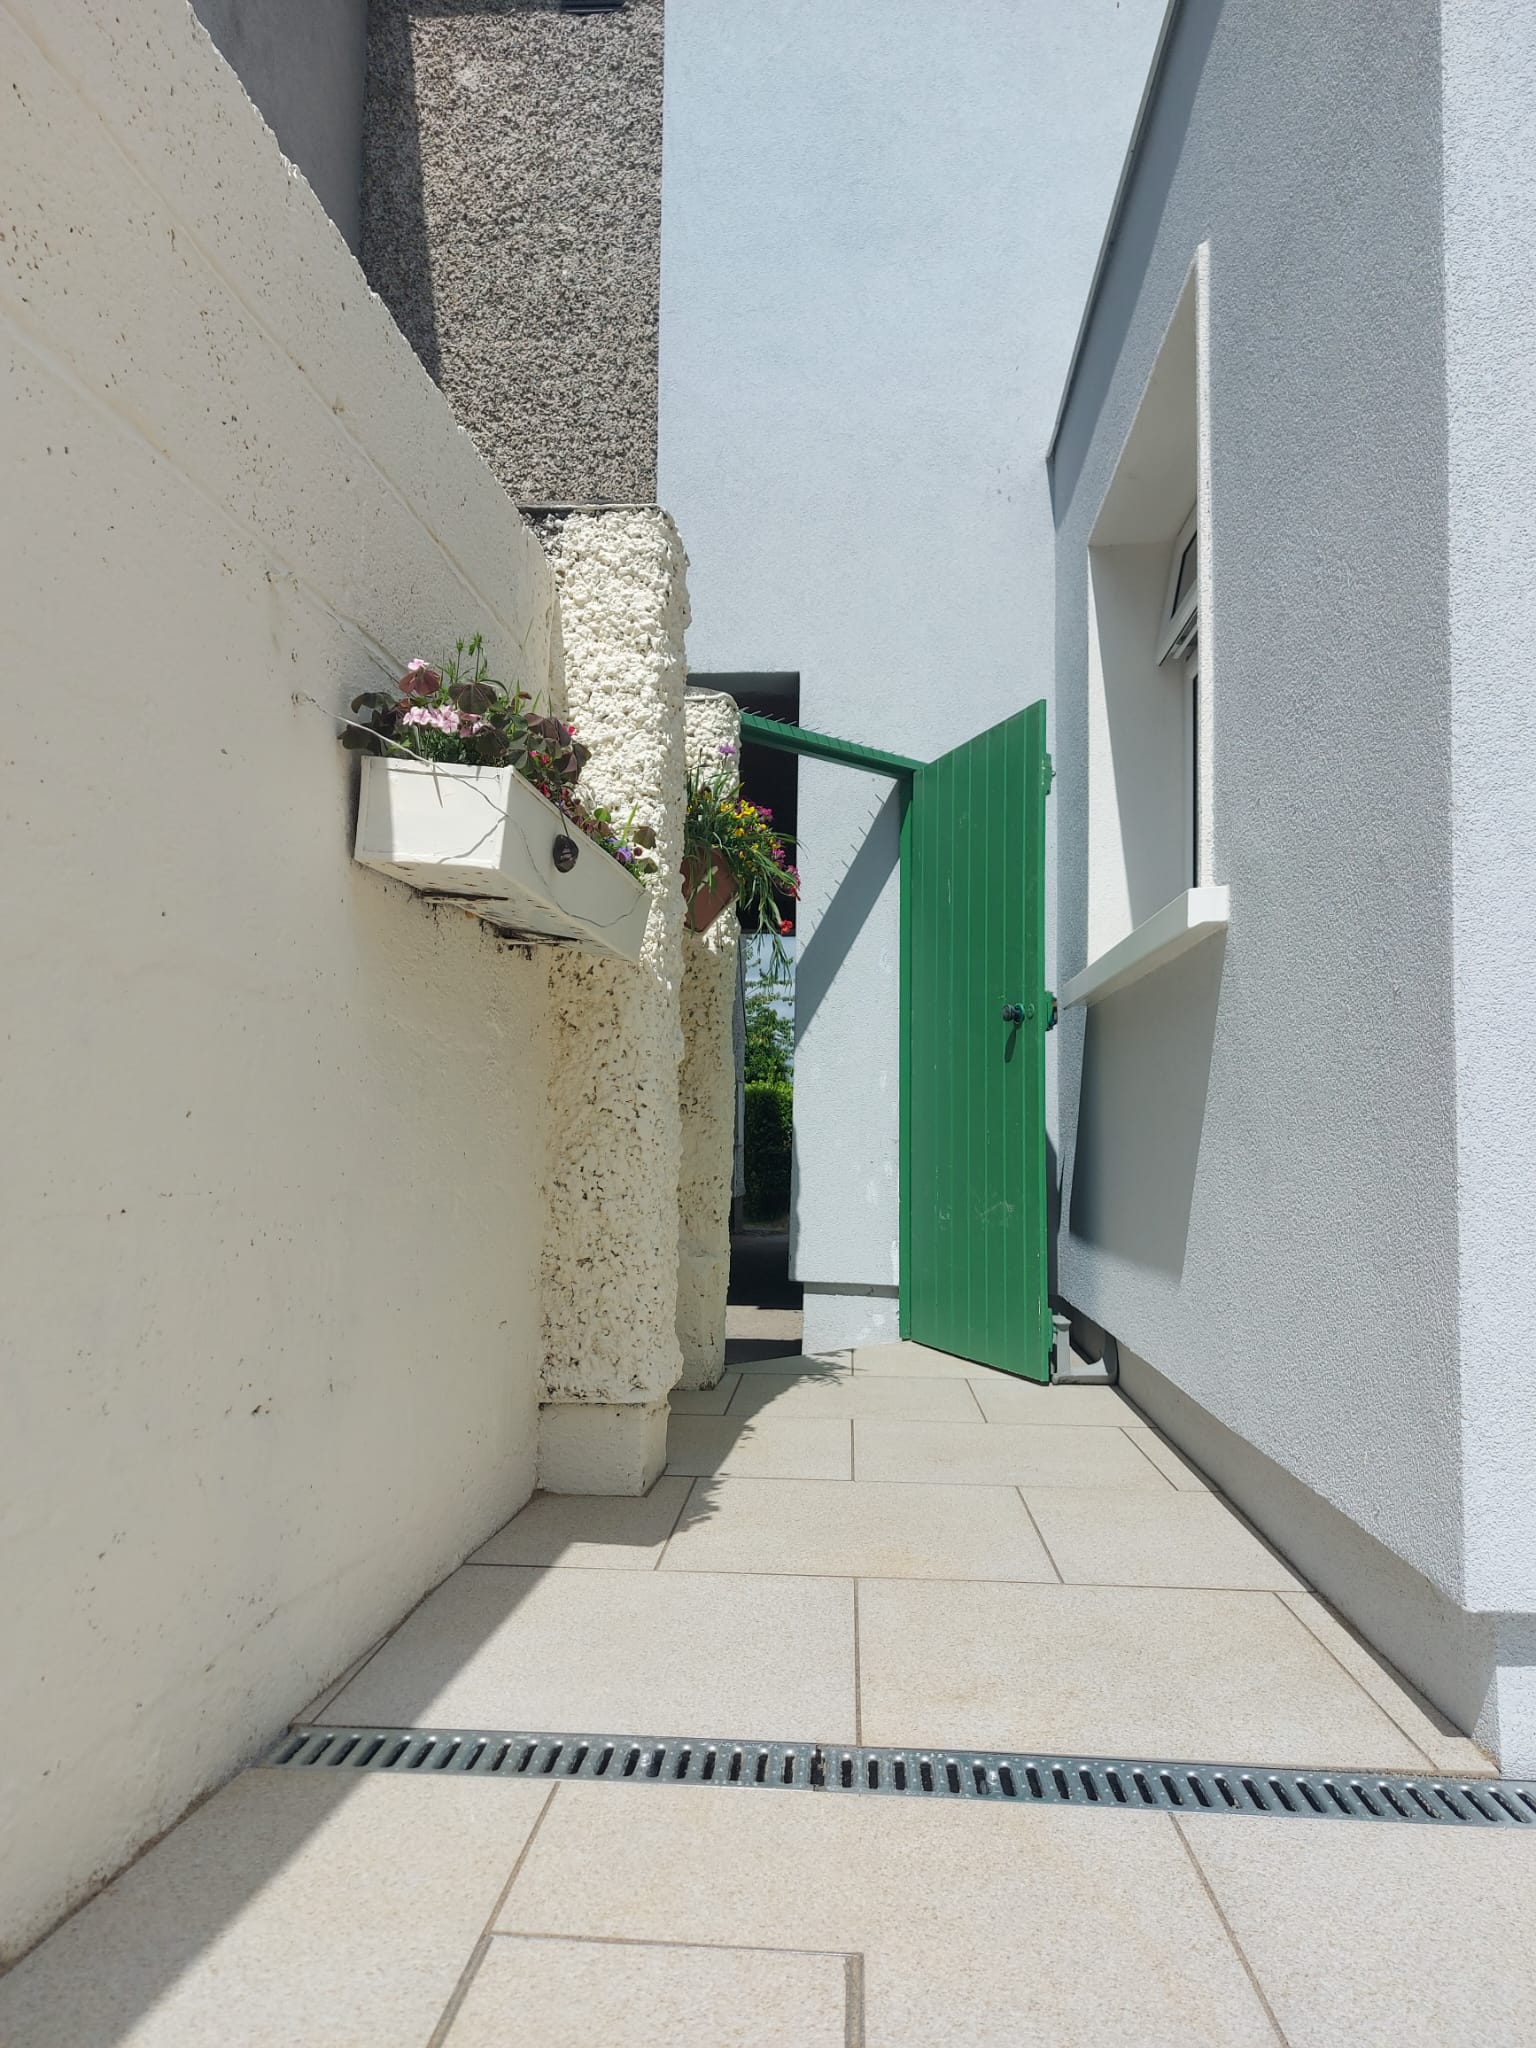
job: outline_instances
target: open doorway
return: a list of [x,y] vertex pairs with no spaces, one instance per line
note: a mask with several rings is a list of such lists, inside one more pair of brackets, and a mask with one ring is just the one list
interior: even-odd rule
[[[727,1307],[727,1366],[800,1351],[802,1291],[789,1272],[789,1216],[792,1199],[793,975],[795,932],[783,936],[791,979],[775,982],[768,975],[769,935],[743,919],[743,1066],[738,1101],[738,1166],[732,1216],[730,1277]],[[775,826],[789,844],[795,841],[798,809],[798,759],[792,754],[770,749],[744,736],[740,758],[742,791],[751,802],[770,811]],[[789,672],[693,672],[692,685],[729,694],[742,710],[791,724],[798,723],[800,678]]]

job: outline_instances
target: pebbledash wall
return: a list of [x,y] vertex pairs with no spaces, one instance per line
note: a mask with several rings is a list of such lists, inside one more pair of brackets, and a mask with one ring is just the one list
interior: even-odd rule
[[[143,0],[127,22],[83,0],[16,0],[0,13],[0,55],[14,88],[0,140],[8,461],[15,520],[2,571],[14,691],[7,727],[3,1194],[8,1422],[0,1437],[1,1714],[10,1737],[0,1769],[0,1956],[16,1952],[260,1744],[529,1496],[541,1457],[559,1463],[564,1403],[655,1406],[681,1368],[676,1333],[680,897],[675,870],[682,783],[681,548],[655,512],[570,523],[544,554],[183,0]],[[478,627],[500,672],[580,709],[599,793],[654,817],[671,866],[656,890],[644,972],[621,986],[551,953],[505,948],[458,910],[432,906],[350,861],[353,784],[334,718],[352,694]],[[660,1092],[650,1179],[637,1178],[636,1148],[572,1106],[570,1086],[616,1029],[629,1063],[608,1092],[615,1119],[634,1118],[636,1091]],[[635,1293],[617,1301],[614,1276],[559,1271],[563,1209],[587,1195],[593,1250],[626,1239]],[[600,1483],[643,1484],[647,1433],[631,1415]],[[629,1348],[581,1328],[576,1294]]]
[[368,276],[470,428],[493,471],[521,502],[653,501],[656,497],[656,356],[661,158],[663,0],[629,0],[617,11],[569,12],[548,0],[443,5],[441,0],[374,0],[370,10],[362,253]]
[[1529,208],[1509,204],[1515,172],[1536,145],[1536,22],[1505,0],[1295,5],[1284,11],[1190,0],[1173,12],[1166,56],[1095,296],[1054,452],[1059,537],[1057,727],[1060,855],[1059,950],[1063,977],[1085,965],[1090,912],[1089,539],[1162,341],[1202,245],[1206,552],[1200,666],[1212,747],[1211,881],[1231,886],[1231,931],[1088,1010],[1066,1013],[1059,1036],[1065,1194],[1060,1287],[1079,1314],[1118,1338],[1124,1385],[1376,1645],[1513,1771],[1536,1771],[1536,1415],[1529,1392],[1536,1254],[1530,1187],[1536,1136],[1536,1032],[1529,1001],[1536,911],[1536,736],[1518,647],[1536,599],[1536,501],[1524,456],[1536,410],[1529,338],[1536,324]]
[[[1051,506],[1042,464],[1059,390],[1161,13],[1161,0],[839,0],[761,0],[749,7],[667,0],[661,269],[659,493],[689,540],[693,667],[706,673],[799,672],[801,723],[927,759],[1051,691],[1054,582]],[[888,781],[803,762],[799,788],[799,864],[806,879],[797,946],[795,1273],[805,1282],[805,1345],[814,1350],[894,1334],[898,1273],[898,807]]]

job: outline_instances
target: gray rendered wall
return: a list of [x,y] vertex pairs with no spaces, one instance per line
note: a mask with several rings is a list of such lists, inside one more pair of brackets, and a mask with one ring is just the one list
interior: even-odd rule
[[[1511,376],[1530,407],[1530,283],[1500,240],[1515,136],[1529,130],[1530,22],[1477,0],[1525,50],[1494,119],[1481,121],[1502,54],[1469,25],[1448,90],[1469,96],[1462,198],[1483,229],[1471,280],[1447,306],[1440,11],[1434,0],[1291,1],[1185,0],[1064,420],[1053,469],[1058,520],[1059,962],[1065,978],[1085,964],[1086,854],[1087,538],[1198,243],[1209,240],[1212,617],[1202,617],[1202,683],[1214,703],[1214,875],[1232,888],[1231,932],[1089,1011],[1069,1013],[1058,1038],[1064,1192],[1061,1291],[1172,1388],[1307,1489],[1329,1543],[1305,1540],[1295,1504],[1269,1533],[1309,1554],[1320,1585],[1512,1768],[1536,1768],[1536,1717],[1514,1697],[1530,1676],[1535,1452],[1530,1419],[1532,1045],[1528,1001],[1514,996],[1521,948],[1530,989],[1532,742],[1528,684],[1486,646],[1531,612],[1531,494],[1502,387]],[[1515,574],[1499,588],[1494,514],[1513,520]],[[1262,1521],[1265,1488],[1234,1466],[1222,1480]],[[1488,1306],[1472,1346],[1457,1321],[1469,1282]],[[1479,1512],[1487,1528],[1469,1555],[1466,1517],[1489,1472],[1499,1479]],[[1369,1561],[1387,1550],[1412,1569],[1412,1599]],[[1490,344],[1486,315],[1507,315],[1523,294],[1525,326]],[[1364,1533],[1358,1557],[1337,1536],[1352,1522]],[[1497,762],[1511,723],[1519,757]],[[1479,1268],[1459,1266],[1459,1231]],[[1447,326],[1453,338],[1449,443]]]
[[[750,7],[667,0],[659,488],[690,549],[691,664],[705,671],[799,671],[802,723],[928,758],[1050,691],[1053,617],[1052,522],[1042,460],[1068,356],[1162,11],[1162,0],[838,0],[763,0]],[[896,1304],[898,1066],[896,818],[887,783],[805,763],[800,780],[800,859],[806,882],[798,958],[795,1269],[806,1285],[806,1343],[832,1346],[892,1330]]]
[[354,252],[359,250],[368,0],[192,0],[194,11],[260,111],[285,154],[297,166]]
[[522,503],[652,502],[655,498],[657,316],[661,158],[662,0],[629,0],[621,11],[588,15],[560,12],[554,0],[375,0],[371,11],[363,248],[367,274],[508,491]]

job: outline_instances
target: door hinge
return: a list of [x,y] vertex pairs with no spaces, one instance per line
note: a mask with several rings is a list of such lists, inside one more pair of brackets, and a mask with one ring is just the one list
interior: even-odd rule
[[1045,1028],[1048,1032],[1056,1027],[1058,1020],[1058,1001],[1056,995],[1046,990],[1045,995],[1046,1016]]
[[1052,789],[1055,777],[1055,771],[1051,755],[1047,752],[1043,757],[1043,785],[1045,794],[1049,795]]

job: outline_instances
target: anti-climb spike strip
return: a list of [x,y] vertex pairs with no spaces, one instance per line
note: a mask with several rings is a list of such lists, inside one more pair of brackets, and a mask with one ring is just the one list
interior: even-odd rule
[[1241,1765],[1052,1756],[978,1751],[874,1748],[685,1737],[299,1726],[288,1731],[264,1760],[266,1767],[662,1785],[788,1790],[953,1802],[957,1800],[1118,1810],[1530,1830],[1536,1844],[1536,1781],[1393,1775],[1345,1770],[1275,1769]]

